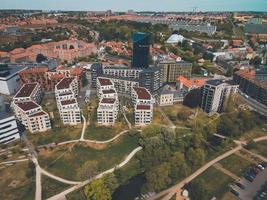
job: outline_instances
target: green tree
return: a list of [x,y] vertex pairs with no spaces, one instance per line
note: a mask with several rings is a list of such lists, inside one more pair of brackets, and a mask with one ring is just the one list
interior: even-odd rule
[[170,167],[171,165],[170,171],[170,175],[173,180],[177,180],[185,177],[189,174],[190,170],[189,166],[188,166],[184,156],[182,153],[178,152],[177,152],[171,157],[170,162]]
[[104,183],[103,179],[98,179],[96,180],[95,180],[90,184],[86,186],[85,185],[84,191],[85,195],[88,200],[110,200],[112,199],[112,195],[110,190],[109,189]]
[[39,63],[40,63],[47,60],[47,56],[46,58],[43,54],[38,54],[36,57],[36,62]]
[[190,198],[193,200],[206,200],[210,199],[210,196],[207,189],[205,187],[205,183],[201,180],[199,181],[193,181],[189,186],[189,190]]
[[190,147],[187,153],[187,159],[194,168],[200,167],[204,163],[206,155],[205,156],[205,152],[204,150],[199,148],[195,149],[191,147],[191,149]]

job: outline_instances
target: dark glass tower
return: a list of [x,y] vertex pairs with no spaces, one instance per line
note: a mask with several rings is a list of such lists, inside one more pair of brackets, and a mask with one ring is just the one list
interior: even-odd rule
[[136,32],[138,33],[134,33],[133,38],[133,57],[132,66],[136,68],[147,68],[149,65],[149,59],[150,39],[150,35],[146,33]]

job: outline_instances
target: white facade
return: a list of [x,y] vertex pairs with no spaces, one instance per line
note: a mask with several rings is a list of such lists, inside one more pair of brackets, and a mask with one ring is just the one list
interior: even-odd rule
[[170,93],[163,93],[159,95],[159,102],[158,102],[160,106],[166,106],[173,105],[174,101],[174,95],[171,91]]
[[138,69],[134,68],[124,67],[108,66],[103,69],[104,74],[107,75],[118,77],[130,78],[134,79],[138,79],[139,77],[140,72],[142,72],[142,69]]
[[14,110],[16,118],[24,125],[26,129],[30,131],[32,133],[39,132],[43,132],[48,130],[51,129],[51,123],[48,114],[42,110],[41,106],[37,104],[33,101],[29,101],[27,102],[14,102],[13,105]]
[[0,120],[0,144],[6,144],[15,140],[19,139],[20,137],[19,131],[17,125],[16,118],[13,116],[8,116],[10,117],[5,117],[1,119]]
[[204,85],[202,99],[201,107],[205,112],[210,113],[220,112],[223,107],[224,102],[226,98],[231,94],[229,93],[236,93],[238,88],[238,85],[233,85],[226,82],[222,80],[210,80]]
[[118,99],[116,98],[102,98],[99,104],[97,111],[97,116],[98,124],[106,126],[114,125],[115,122],[117,118],[118,114],[119,106]]
[[60,117],[64,125],[76,125],[81,123],[81,115],[79,106],[77,102],[76,97],[78,94],[79,89],[78,84],[77,78],[72,77],[68,77],[61,80],[55,87],[55,93],[57,104],[58,109],[60,114]]
[[153,106],[151,105],[135,105],[135,125],[139,126],[143,126],[151,124],[153,116]]

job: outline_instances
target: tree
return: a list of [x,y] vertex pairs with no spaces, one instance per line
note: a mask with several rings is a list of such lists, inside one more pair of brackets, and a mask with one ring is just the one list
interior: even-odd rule
[[86,186],[85,185],[84,191],[85,195],[88,200],[110,200],[112,199],[112,195],[110,190],[108,188],[104,183],[103,179],[98,179],[96,180],[95,180],[90,184]]
[[146,175],[147,185],[149,189],[149,190],[158,192],[159,191],[166,188],[167,187],[171,184],[170,171],[170,165],[167,163],[163,163],[163,164],[156,166],[149,170],[145,175]]
[[191,108],[194,108],[199,106],[201,102],[201,90],[199,89],[194,89],[192,90],[186,95],[184,99],[183,104]]
[[98,163],[96,161],[92,161],[88,160],[90,161],[85,162],[79,170],[77,174],[78,174],[78,178],[82,179],[83,180],[88,179],[94,176],[98,173]]
[[36,57],[36,62],[39,63],[40,63],[47,60],[47,56],[46,58],[43,54],[38,54]]
[[187,159],[190,163],[192,166],[193,167],[199,167],[203,164],[205,160],[205,155],[206,157],[204,150],[199,148],[195,149],[191,147],[192,148],[189,148],[187,155]]
[[179,152],[177,152],[171,157],[170,162],[170,167],[171,165],[170,171],[170,175],[173,180],[177,180],[181,178],[185,177],[189,174],[190,170],[190,169],[186,162],[185,158],[183,154]]

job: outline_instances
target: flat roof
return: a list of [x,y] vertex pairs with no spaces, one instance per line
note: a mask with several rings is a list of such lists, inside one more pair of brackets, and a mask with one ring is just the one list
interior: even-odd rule
[[14,98],[30,97],[30,96],[36,87],[37,87],[38,83],[26,83],[28,84],[24,84],[16,94]]
[[[0,70],[0,78],[1,80],[5,80],[10,78],[15,75],[16,75],[21,71],[22,71],[28,67],[22,66],[9,66],[8,64],[8,67],[1,70]],[[0,64],[0,69],[1,69],[1,65]]]
[[63,78],[56,86],[57,89],[66,89],[70,87],[70,85],[75,78],[73,77],[69,77],[67,78]]
[[151,95],[147,89],[143,87],[135,87],[133,88],[137,94],[138,98],[138,99],[142,99],[149,100],[151,99]]
[[102,91],[104,95],[105,94],[112,94],[117,92],[113,89],[109,89],[111,90],[104,90]]
[[19,107],[24,111],[26,111],[40,107],[38,104],[33,101],[28,101],[26,102],[16,102],[15,104]]

